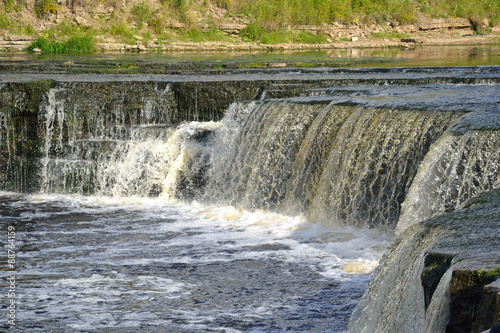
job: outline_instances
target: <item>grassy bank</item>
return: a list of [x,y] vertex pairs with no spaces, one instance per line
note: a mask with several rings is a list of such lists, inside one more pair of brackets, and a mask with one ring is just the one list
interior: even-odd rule
[[[293,28],[304,25],[340,24],[357,26],[364,25],[377,25],[394,27],[413,24],[423,17],[432,18],[447,18],[458,17],[468,19],[476,33],[487,33],[494,26],[500,24],[500,1],[496,0],[368,0],[238,0],[73,0],[62,6],[55,0],[0,0],[0,33],[25,34],[40,37],[32,47],[37,47],[48,53],[80,53],[93,52],[94,35],[104,40],[108,38],[127,44],[155,42],[159,45],[176,41],[200,42],[205,41],[233,42],[237,41],[258,42],[266,44],[287,43],[325,43],[329,37],[320,33],[313,33]],[[235,33],[221,30],[221,24],[234,24],[244,28]]]
[[49,54],[89,54],[95,52],[95,41],[93,36],[89,34],[81,36],[75,36],[70,38],[66,41],[62,42],[53,41],[49,40],[45,37],[41,37],[37,39],[28,47],[28,51],[33,51],[38,48],[42,53]]

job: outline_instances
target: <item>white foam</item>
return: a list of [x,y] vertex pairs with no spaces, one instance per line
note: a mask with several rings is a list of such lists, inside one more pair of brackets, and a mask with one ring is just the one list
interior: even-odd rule
[[[192,246],[203,247],[207,249],[205,256],[194,259],[184,257],[180,258],[156,259],[144,258],[138,259],[128,258],[123,261],[124,264],[141,263],[145,265],[164,260],[186,262],[191,260],[211,262],[274,256],[284,258],[289,261],[311,261],[317,263],[325,276],[343,276],[347,273],[341,268],[355,263],[364,267],[358,271],[348,270],[350,274],[368,274],[372,272],[390,240],[392,236],[368,229],[360,230],[349,227],[334,226],[330,227],[308,223],[303,216],[287,216],[276,213],[260,211],[251,212],[238,207],[226,206],[209,206],[198,203],[168,203],[160,198],[120,197],[92,197],[49,195],[36,195],[29,198],[34,201],[55,203],[64,200],[61,204],[65,206],[72,206],[78,212],[108,213],[105,224],[96,224],[95,221],[83,222],[93,224],[93,232],[108,232],[120,234],[127,243],[127,234],[134,235],[135,230],[125,230],[109,225],[114,213],[127,209],[127,214],[138,215],[133,217],[145,220],[149,218],[159,221],[147,229],[140,229],[141,233],[151,234],[164,233],[174,233],[189,234],[189,237],[177,237],[166,243],[154,245],[162,247],[185,247]],[[230,255],[220,250],[229,250],[244,247],[251,249]],[[64,252],[70,249],[59,248],[54,250]],[[108,249],[108,256],[113,254],[113,249]],[[85,229],[74,232],[89,232]]]
[[[184,288],[185,284],[166,278],[155,276],[138,276],[133,279],[127,276],[115,272],[115,274],[110,276],[105,276],[98,274],[94,274],[88,277],[80,278],[68,278],[59,280],[55,285],[56,286],[62,285],[71,288],[75,288],[79,291],[76,293],[91,294],[105,292],[108,294],[117,295],[128,294],[130,289],[129,287],[133,287],[133,290],[143,290],[149,293],[153,293],[172,294],[181,292]],[[124,286],[128,286],[126,290],[126,291],[121,290]]]
[[[360,294],[366,287],[367,275],[372,272],[390,239],[388,235],[346,227],[328,227],[310,223],[302,216],[287,216],[270,212],[252,211],[230,206],[209,206],[194,202],[190,204],[166,202],[160,198],[89,197],[57,195],[32,195],[24,202],[39,208],[41,213],[55,211],[52,217],[39,221],[35,213],[25,215],[26,220],[36,221],[29,233],[20,233],[20,239],[25,237],[27,245],[37,241],[36,249],[19,253],[19,261],[26,263],[19,269],[23,277],[24,307],[21,319],[37,321],[38,304],[50,310],[49,318],[66,321],[68,329],[92,329],[110,327],[138,327],[147,319],[148,324],[164,327],[171,325],[189,330],[219,329],[225,332],[229,329],[220,324],[221,318],[232,318],[236,321],[265,321],[279,313],[295,313],[295,305],[275,297],[268,301],[238,306],[238,313],[231,313],[231,307],[207,311],[190,305],[201,289],[216,287],[201,276],[199,282],[191,277],[188,269],[177,271],[175,265],[197,268],[210,267],[233,267],[245,263],[265,267],[274,263],[281,265],[279,271],[287,272],[287,267],[293,267],[292,274],[305,270],[321,281],[343,282],[342,292],[349,295],[348,287]],[[141,311],[139,316],[133,315],[140,304],[159,304],[155,311]],[[173,308],[163,304],[171,301],[186,305]],[[169,311],[168,319],[157,315],[158,311]],[[68,314],[80,314],[72,320],[61,319]],[[109,308],[122,307],[109,318]],[[182,318],[183,324],[173,323],[171,318]],[[234,279],[237,273],[231,272],[228,279]],[[183,276],[189,277],[189,281],[182,281]],[[253,332],[259,332],[259,327],[254,327]],[[34,281],[32,286],[25,281]]]

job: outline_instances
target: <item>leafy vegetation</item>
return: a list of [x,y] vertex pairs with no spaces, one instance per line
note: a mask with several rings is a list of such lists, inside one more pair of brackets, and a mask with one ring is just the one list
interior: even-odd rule
[[[127,0],[127,6],[122,6],[118,0],[74,0],[65,3],[54,0],[33,0],[31,7],[27,0],[0,0],[0,30],[18,34],[47,34],[51,37],[36,41],[41,45],[53,45],[50,52],[69,50],[67,42],[87,52],[93,48],[93,39],[85,36],[96,36],[113,37],[122,43],[133,44],[140,39],[145,44],[154,42],[158,46],[177,40],[195,42],[218,41],[230,41],[236,39],[219,29],[221,22],[245,22],[246,26],[240,33],[239,39],[266,44],[287,43],[302,43],[315,44],[328,42],[332,37],[321,34],[310,33],[303,25],[330,25],[336,22],[349,25],[378,24],[387,27],[414,23],[421,14],[434,18],[451,17],[466,17],[477,34],[489,32],[494,25],[500,24],[500,0],[494,0],[278,0]],[[67,19],[60,22],[60,15],[74,10],[75,6],[91,13],[86,24]],[[373,34],[374,38],[402,38],[408,36],[389,30]],[[41,31],[36,31],[35,27],[42,26],[33,21],[33,17],[57,23]],[[93,11],[98,6],[108,9],[108,13]],[[30,18],[23,17],[27,10],[31,11]]]
[[299,34],[291,31],[279,30],[269,30],[264,28],[264,27],[254,23],[250,23],[241,31],[240,36],[250,41],[259,41],[264,44],[294,43],[318,44],[327,42],[328,37],[323,34],[312,34],[302,30]]
[[393,38],[398,39],[409,37],[412,35],[401,33],[391,31],[389,32],[383,32],[373,33],[372,36],[376,38],[378,38],[385,39],[385,38],[389,39]]
[[144,1],[143,1],[133,5],[130,11],[131,14],[134,20],[138,25],[139,29],[140,28],[142,27],[144,23],[147,23],[151,21],[154,13],[153,12],[150,6]]
[[252,21],[268,30],[274,30],[291,25],[318,24],[329,23],[336,21],[355,23],[361,22],[366,23],[373,23],[392,22],[398,24],[407,24],[415,22],[419,11],[435,17],[463,17],[479,24],[487,19],[494,24],[500,22],[500,0],[479,0],[475,1],[459,0],[291,0],[257,0],[252,2],[238,0],[231,3],[230,10],[237,15],[245,15],[250,17]]
[[65,42],[50,41],[47,37],[41,37],[35,40],[28,48],[29,51],[32,51],[36,48],[40,49],[44,54],[89,54],[94,52],[95,48],[95,42],[93,36],[89,34],[85,34],[87,35],[71,37]]
[[6,29],[11,25],[10,20],[7,15],[3,12],[0,12],[0,29]]
[[51,13],[57,13],[59,9],[58,1],[54,0],[38,0],[35,2],[35,6],[34,8],[35,12],[39,17],[43,17]]
[[134,33],[128,25],[124,22],[121,22],[116,24],[112,24],[107,32],[109,32],[112,36],[117,37],[123,42],[128,43],[126,44],[131,44],[135,43],[136,39],[134,37]]
[[302,25],[330,23],[336,21],[341,21],[355,23],[362,21],[366,23],[380,23],[384,21],[394,21],[402,24],[413,23],[416,19],[415,14],[416,10],[412,0],[291,0],[275,0],[271,1],[267,0],[258,0],[251,2],[240,0],[232,4],[231,9],[236,14],[242,14],[250,17],[256,24],[261,26],[267,30],[272,30],[283,29],[290,25]]
[[218,41],[228,41],[229,39],[223,32],[214,28],[203,31],[194,27],[185,30],[181,32],[180,39],[186,41],[195,42]]

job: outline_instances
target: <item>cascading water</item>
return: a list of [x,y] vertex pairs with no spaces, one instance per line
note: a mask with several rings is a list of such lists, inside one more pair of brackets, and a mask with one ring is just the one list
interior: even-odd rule
[[464,202],[480,193],[500,186],[500,149],[500,132],[491,130],[473,131],[471,130],[462,135],[453,133],[446,134],[434,145],[421,164],[417,175],[402,207],[402,215],[398,223],[398,231],[402,232],[410,225],[444,213],[452,212]]
[[[42,167],[40,174],[42,180],[41,191],[45,193],[70,193],[121,196],[156,196],[161,193],[167,199],[181,198],[201,187],[208,157],[208,150],[204,148],[210,139],[211,134],[218,125],[214,123],[193,123],[175,127],[157,115],[158,111],[153,109],[151,100],[146,100],[136,112],[136,120],[117,106],[110,111],[98,109],[91,113],[85,113],[86,118],[82,119],[78,106],[66,111],[68,101],[64,99],[65,89],[51,89],[48,94],[47,102],[40,114],[42,118],[40,122],[45,124],[44,156],[41,160]],[[177,187],[184,187],[185,193],[176,193]],[[168,86],[160,95],[168,94],[170,90]],[[186,172],[191,174],[182,182]]]
[[[38,192],[29,196],[2,192],[0,201],[5,222],[17,225],[21,293],[18,331],[53,329],[63,324],[67,331],[105,330],[156,331],[161,328],[185,332],[204,332],[208,330],[281,332],[286,330],[308,332],[344,332],[349,317],[387,243],[385,234],[410,228],[393,246],[352,318],[351,332],[443,331],[452,315],[446,312],[455,259],[424,289],[420,272],[432,266],[427,252],[436,250],[445,237],[454,237],[454,231],[413,224],[439,214],[454,211],[475,195],[499,186],[499,136],[492,120],[498,113],[497,77],[486,67],[480,75],[460,69],[467,82],[455,86],[456,77],[445,71],[437,79],[431,70],[408,71],[409,78],[365,78],[371,71],[353,70],[351,78],[328,79],[327,74],[316,73],[319,82],[297,86],[297,73],[286,74],[286,84],[258,84],[258,100],[232,103],[220,121],[194,121],[198,100],[185,112],[180,108],[190,100],[167,82],[88,83],[70,82],[51,84],[37,111],[39,141],[33,140],[41,150],[30,157],[37,175]],[[2,117],[1,144],[8,148],[9,161],[15,161],[11,148],[21,145],[10,136],[12,128],[8,112]],[[469,126],[479,116],[478,104],[488,108],[487,127]],[[488,86],[468,85],[486,79]],[[492,221],[484,222],[492,230]]]
[[407,111],[336,105],[332,102],[316,103],[277,101],[232,107],[222,125],[230,127],[216,136],[215,143],[220,145],[214,157],[208,192],[210,198],[243,205],[244,207],[273,209],[288,213],[305,213],[310,221],[322,221],[327,223],[379,227],[395,225],[398,220],[400,205],[421,161],[434,140],[440,136],[461,113],[421,111]]

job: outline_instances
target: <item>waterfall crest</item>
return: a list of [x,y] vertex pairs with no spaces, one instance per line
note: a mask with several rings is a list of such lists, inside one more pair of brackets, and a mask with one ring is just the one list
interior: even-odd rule
[[167,86],[153,86],[149,93],[155,95],[154,102],[145,97],[135,108],[111,103],[118,98],[128,98],[129,90],[113,93],[106,103],[85,105],[73,102],[67,87],[50,89],[40,108],[39,119],[43,132],[42,156],[39,160],[40,187],[43,192],[75,193],[120,196],[161,196],[168,200],[191,199],[238,205],[251,209],[267,209],[289,214],[305,214],[310,221],[368,227],[403,230],[413,223],[443,213],[452,211],[475,194],[500,186],[498,169],[500,154],[495,148],[500,140],[496,130],[468,130],[463,133],[449,131],[465,113],[458,111],[407,110],[346,103],[335,98],[283,99],[232,104],[220,122],[196,122],[172,124],[169,108],[173,107],[171,88]]
[[[207,196],[218,201],[231,202],[251,208],[266,208],[275,209],[296,205],[307,206],[307,197],[311,195],[306,187],[311,179],[318,178],[318,174],[322,172],[325,157],[329,152],[331,141],[341,124],[350,113],[351,109],[327,103],[308,104],[283,101],[272,101],[263,103],[252,103],[248,105],[238,105],[231,108],[222,122],[225,130],[217,133],[215,143],[217,151],[213,155],[209,186],[207,190]],[[299,192],[297,198],[292,192]]]
[[359,226],[371,226],[389,227],[395,225],[399,217],[400,205],[415,174],[417,166],[426,154],[430,146],[449,126],[460,115],[457,113],[357,108],[342,128],[334,143],[328,159],[327,165],[318,184],[315,197],[308,214],[312,219]]

